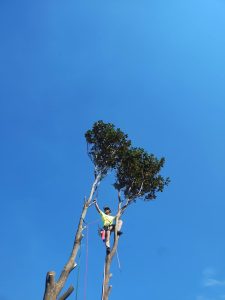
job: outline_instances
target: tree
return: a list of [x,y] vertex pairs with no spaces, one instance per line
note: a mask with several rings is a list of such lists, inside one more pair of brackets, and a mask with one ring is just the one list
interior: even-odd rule
[[141,148],[131,148],[126,151],[121,159],[118,163],[116,170],[115,180],[114,186],[118,193],[118,209],[116,217],[116,223],[114,235],[114,243],[110,254],[106,255],[105,262],[102,300],[108,300],[110,291],[112,287],[109,283],[110,277],[111,277],[110,270],[112,259],[117,249],[119,236],[117,234],[117,227],[118,221],[129,205],[142,198],[146,201],[149,201],[156,198],[156,193],[163,190],[165,185],[169,185],[169,178],[164,179],[159,173],[164,164],[165,160],[164,158],[158,159],[153,155],[148,153]]
[[158,159],[152,154],[147,153],[144,149],[133,147],[127,135],[110,123],[105,123],[102,121],[95,122],[92,128],[85,133],[85,137],[87,142],[87,152],[94,165],[94,179],[88,199],[85,199],[71,253],[68,260],[61,273],[58,280],[55,280],[55,275],[54,271],[48,272],[46,278],[46,283],[45,287],[44,300],[63,300],[68,298],[74,290],[72,285],[65,293],[60,296],[62,290],[72,270],[76,267],[75,260],[81,243],[84,220],[89,207],[92,202],[95,191],[98,189],[100,183],[109,173],[113,171],[115,176],[115,181],[113,185],[118,194],[118,210],[116,216],[116,221],[114,235],[114,240],[111,252],[105,256],[105,261],[104,276],[102,292],[102,300],[108,300],[110,291],[112,287],[109,283],[111,275],[110,270],[111,263],[118,246],[119,237],[117,233],[118,220],[131,204],[135,203],[139,199],[143,199],[149,201],[156,198],[158,192],[162,192],[164,188],[169,182],[169,178],[164,178],[160,173],[165,161],[165,158]]

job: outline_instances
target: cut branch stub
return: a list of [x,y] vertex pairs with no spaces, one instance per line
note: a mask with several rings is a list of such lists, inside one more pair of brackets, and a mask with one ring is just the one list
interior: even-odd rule
[[45,292],[44,296],[44,300],[49,300],[54,299],[55,293],[55,272],[53,271],[51,271],[47,273],[46,277]]

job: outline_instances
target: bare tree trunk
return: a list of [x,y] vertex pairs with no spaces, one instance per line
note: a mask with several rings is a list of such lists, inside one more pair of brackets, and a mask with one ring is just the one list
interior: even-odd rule
[[[58,280],[59,281],[55,281],[55,272],[53,271],[47,273],[46,279],[45,290],[43,300],[56,300],[58,297],[66,282],[71,271],[76,267],[75,265],[75,261],[81,242],[83,236],[82,234],[84,219],[87,213],[87,211],[92,200],[95,191],[99,183],[101,178],[101,174],[100,174],[96,176],[96,177],[91,189],[90,195],[88,199],[89,200],[85,200],[77,230],[75,237],[73,246],[72,251],[69,258],[62,271]],[[63,300],[69,297],[71,293],[72,293],[74,289],[72,285],[59,299]]]
[[119,236],[117,235],[118,221],[121,215],[120,203],[119,205],[119,210],[117,214],[116,221],[114,236],[114,241],[113,246],[111,251],[108,255],[106,254],[104,269],[104,274],[102,290],[102,300],[108,300],[110,292],[112,288],[112,285],[109,284],[110,279],[112,276],[111,272],[110,274],[110,269],[112,261],[113,258],[117,250],[118,244]]

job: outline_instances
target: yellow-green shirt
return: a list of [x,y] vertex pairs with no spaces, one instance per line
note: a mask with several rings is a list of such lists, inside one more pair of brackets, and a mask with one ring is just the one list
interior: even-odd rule
[[109,226],[113,224],[116,217],[114,216],[108,215],[106,214],[102,211],[100,211],[101,219],[102,217],[103,226]]

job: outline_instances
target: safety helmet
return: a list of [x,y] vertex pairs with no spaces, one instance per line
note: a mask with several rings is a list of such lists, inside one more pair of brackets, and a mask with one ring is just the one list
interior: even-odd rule
[[109,210],[111,214],[111,209],[107,206],[103,208],[105,210],[103,211]]

